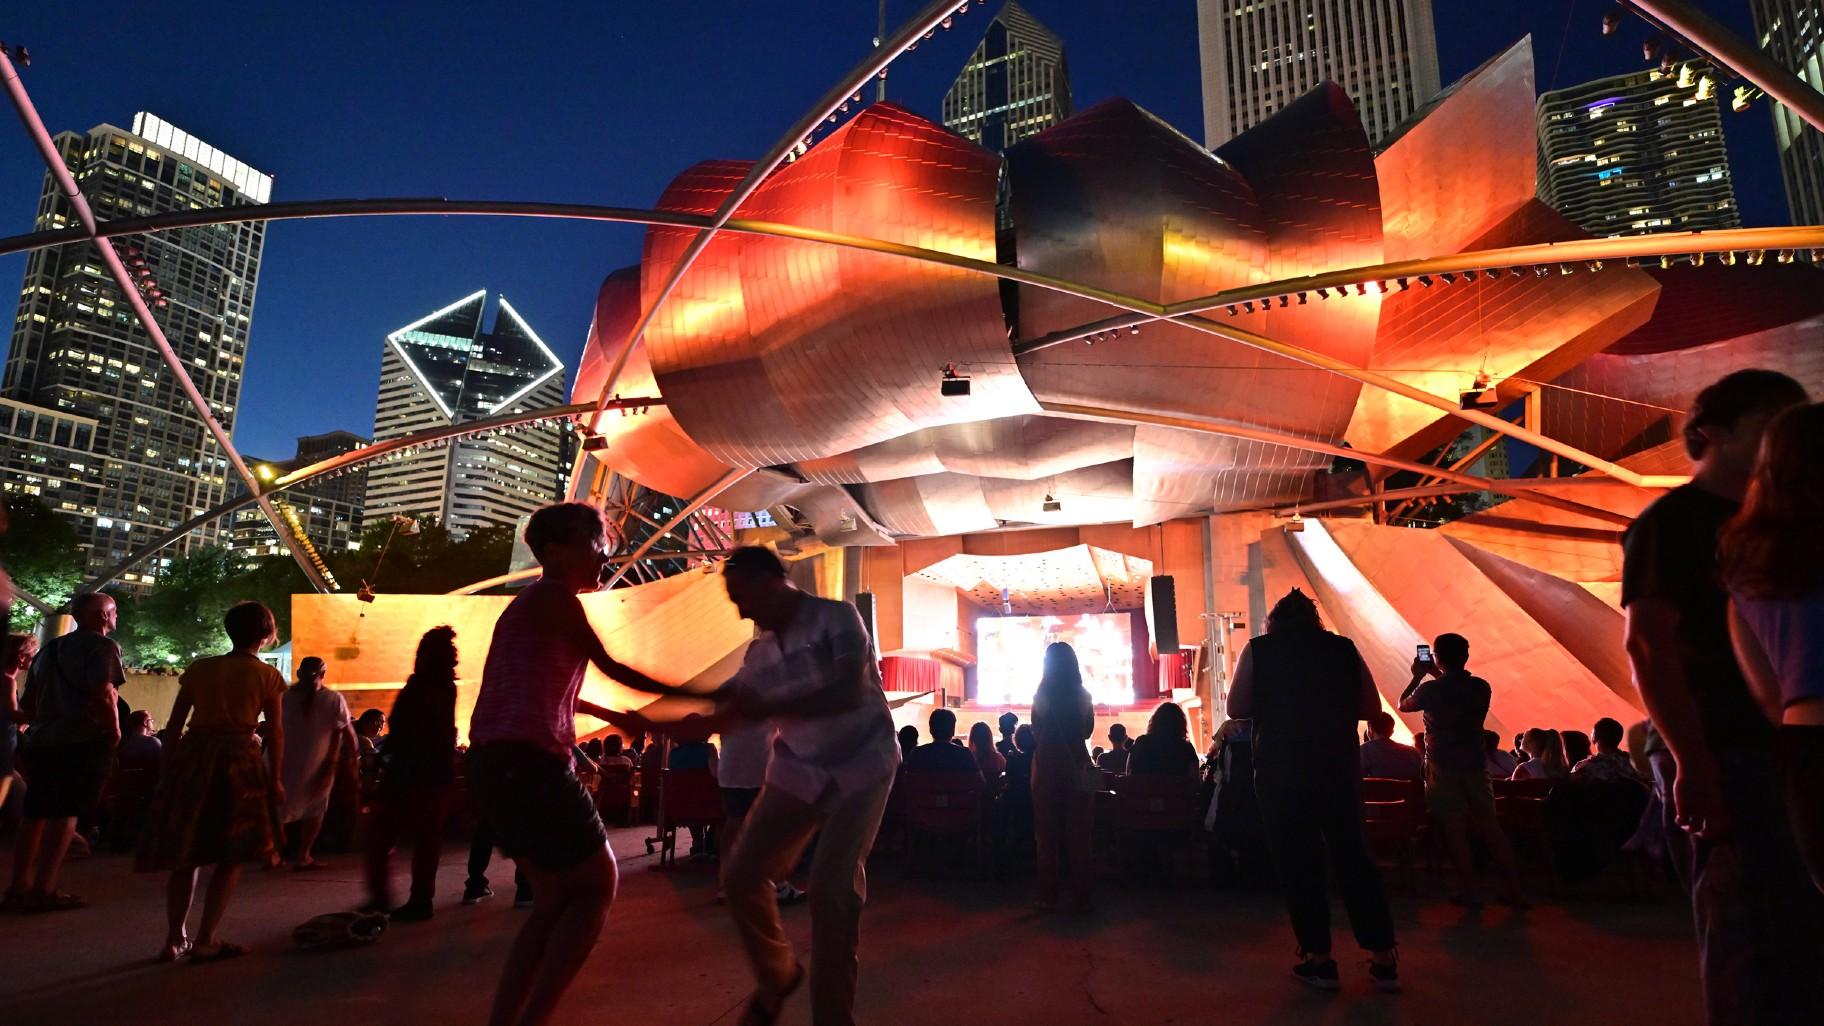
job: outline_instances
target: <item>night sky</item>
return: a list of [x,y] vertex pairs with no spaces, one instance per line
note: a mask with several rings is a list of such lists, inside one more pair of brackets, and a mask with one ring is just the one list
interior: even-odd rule
[[[515,4],[409,1],[288,4],[115,1],[74,16],[66,3],[11,4],[0,20],[0,38],[30,46],[34,61],[23,79],[52,132],[108,122],[127,128],[135,110],[149,110],[275,177],[273,200],[401,196],[563,201],[650,207],[672,176],[701,158],[755,158],[867,49],[875,24],[874,0],[660,0],[606,4],[525,0]],[[342,428],[369,433],[384,334],[481,287],[504,294],[572,366],[585,338],[595,291],[607,272],[638,260],[640,228],[539,220],[414,217],[276,223],[268,230],[236,443],[260,458],[288,458],[296,435]],[[1124,95],[1198,139],[1203,138],[1194,0],[1023,0],[1065,40],[1076,107]],[[1643,23],[1630,20],[1613,39],[1600,37],[1601,0],[1446,1],[1435,5],[1443,82],[1447,84],[1530,31],[1541,89],[1642,69]],[[1750,227],[1789,221],[1765,101],[1744,115],[1724,114],[1738,200]],[[991,3],[894,64],[888,97],[937,121],[942,95],[984,29]],[[10,117],[0,129],[0,235],[28,231],[44,171],[35,150]],[[1744,35],[1753,31],[1746,0],[1702,3]],[[0,283],[22,280],[24,257],[0,257]],[[915,12],[916,0],[890,0],[889,21]]]

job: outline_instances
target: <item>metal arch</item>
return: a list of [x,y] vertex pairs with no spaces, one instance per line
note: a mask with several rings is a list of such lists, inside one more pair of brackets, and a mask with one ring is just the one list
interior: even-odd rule
[[[715,235],[728,223],[737,209],[817,126],[847,104],[849,98],[880,73],[925,33],[933,30],[959,10],[958,0],[933,0],[893,34],[875,46],[869,55],[828,91],[751,168],[682,253],[648,308],[642,311],[604,377],[597,404],[609,397],[635,347],[639,345],[650,322]],[[580,470],[586,455],[580,452],[571,477],[573,493],[582,476]],[[587,428],[592,434],[601,420],[599,411],[588,420]],[[969,0],[961,0],[961,7],[966,10]]]
[[602,586],[602,590],[611,589],[654,547],[660,539],[681,526],[718,495],[754,472],[753,468],[738,468],[732,470],[682,506],[680,510],[649,536],[626,557],[626,561]]
[[[1336,509],[1354,508],[1395,500],[1411,500],[1464,494],[1482,490],[1462,483],[1443,483],[1406,487],[1358,496],[1308,503],[1277,504],[1260,508],[1277,514],[1288,515],[1293,513],[1308,514]],[[1612,483],[1600,478],[1574,478],[1519,478],[1501,479],[1504,483],[1513,486],[1559,487],[1563,486],[1601,487]],[[1388,515],[1388,519],[1409,519],[1397,511]]]
[[[592,402],[512,414],[433,429],[377,443],[311,464],[278,477],[266,487],[263,494],[268,496],[332,473],[342,472],[415,446],[431,444],[492,430],[578,416],[596,408]],[[86,584],[82,590],[91,591],[101,588],[127,570],[196,529],[256,501],[254,496],[243,493],[234,496],[181,524],[136,550]],[[636,408],[662,404],[662,400],[645,398],[611,400],[610,408]]]
[[1472,491],[1493,491],[1612,523],[1630,524],[1632,517],[1529,490],[1506,481],[1478,477],[1392,456],[1367,452],[1280,432],[1197,419],[1106,407],[1044,402],[1042,406],[1046,411],[1057,415],[1132,424],[1146,424],[1266,442],[1434,476],[1465,486]]
[[[0,48],[0,75],[22,122],[88,239],[92,242],[115,283],[208,430],[278,535],[284,536],[288,530],[270,500],[260,494],[260,484],[234,446],[229,435],[212,413],[208,403],[199,391],[109,239],[99,234],[99,223],[34,106],[9,56]],[[294,558],[312,588],[321,593],[331,589],[304,553],[293,550]]]
[[1824,132],[1824,95],[1789,70],[1743,40],[1687,0],[1630,0],[1630,4],[1651,24],[1677,35],[1706,53],[1717,63],[1731,68],[1765,92],[1776,101],[1794,111],[1815,130]]

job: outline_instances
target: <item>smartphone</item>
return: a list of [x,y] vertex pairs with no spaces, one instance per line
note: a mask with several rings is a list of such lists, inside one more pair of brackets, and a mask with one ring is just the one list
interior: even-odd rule
[[1432,660],[1431,647],[1427,644],[1419,644],[1417,647],[1417,660],[1420,662],[1430,663]]

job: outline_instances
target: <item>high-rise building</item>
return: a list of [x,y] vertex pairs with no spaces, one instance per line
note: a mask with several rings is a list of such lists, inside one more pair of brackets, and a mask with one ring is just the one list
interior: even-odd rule
[[[94,573],[145,543],[221,501],[228,491],[228,462],[89,245],[47,247],[29,255],[0,395],[69,420],[71,438],[84,426],[92,435],[92,446],[55,474],[69,494],[49,503],[71,521]],[[265,229],[263,221],[162,231],[134,238],[169,304],[156,315],[194,382],[224,427],[231,430],[237,412]],[[268,202],[273,179],[152,115],[138,113],[131,132],[104,123],[84,133],[60,132],[54,143],[99,217],[112,219]],[[47,173],[33,226],[40,232],[75,224],[69,206]],[[219,541],[219,527],[210,524],[176,545],[163,559],[194,544]],[[155,568],[142,567],[124,577],[128,585],[142,583]]]
[[[559,406],[565,401],[564,365],[502,296],[492,332],[482,331],[487,298],[484,288],[385,336],[374,435],[378,442],[433,428],[486,419],[507,413]],[[560,425],[546,424],[428,448],[373,465],[368,474],[365,514],[370,521],[396,513],[437,517],[458,536],[480,526],[513,526],[519,518],[559,497],[565,435]]]
[[[337,476],[317,478],[274,494],[271,499],[290,532],[301,533],[321,555],[358,548],[362,539],[367,472],[359,468]],[[247,456],[246,461],[260,476],[283,474],[369,445],[368,440],[345,430],[298,438],[295,457],[285,461],[266,461]],[[235,512],[230,525],[229,548],[253,556],[283,555],[290,551],[261,510],[250,505]]]
[[1615,236],[1653,232],[1726,229],[1739,226],[1716,87],[1705,69],[1691,61],[1667,75],[1658,69],[1601,79],[1542,94],[1538,102],[1538,191],[1541,199],[1594,236]]
[[1213,149],[1263,120],[1315,86],[1331,81],[1342,87],[1357,108],[1370,142],[1379,143],[1438,91],[1440,85],[1436,42],[1430,0],[1197,0],[1206,145]]
[[[1804,80],[1811,89],[1824,91],[1824,0],[1750,0],[1761,47],[1774,60]],[[1810,126],[1791,109],[1769,100],[1775,127],[1775,134],[1793,223],[1803,225],[1824,224],[1824,133]]]
[[1064,48],[1061,39],[1030,15],[1016,0],[1008,0],[991,21],[983,37],[942,101],[943,125],[981,145],[1000,151],[1071,116],[1073,110]]

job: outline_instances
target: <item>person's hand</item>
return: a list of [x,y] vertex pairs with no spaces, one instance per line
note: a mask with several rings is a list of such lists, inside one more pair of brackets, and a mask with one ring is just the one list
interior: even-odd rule
[[1672,810],[1677,824],[1695,836],[1708,841],[1726,836],[1731,826],[1726,800],[1722,792],[1720,776],[1714,764],[1706,761],[1692,760],[1678,764],[1672,792]]
[[1429,676],[1439,676],[1439,671],[1435,660],[1430,660],[1415,658],[1412,664],[1412,678],[1415,683]]

